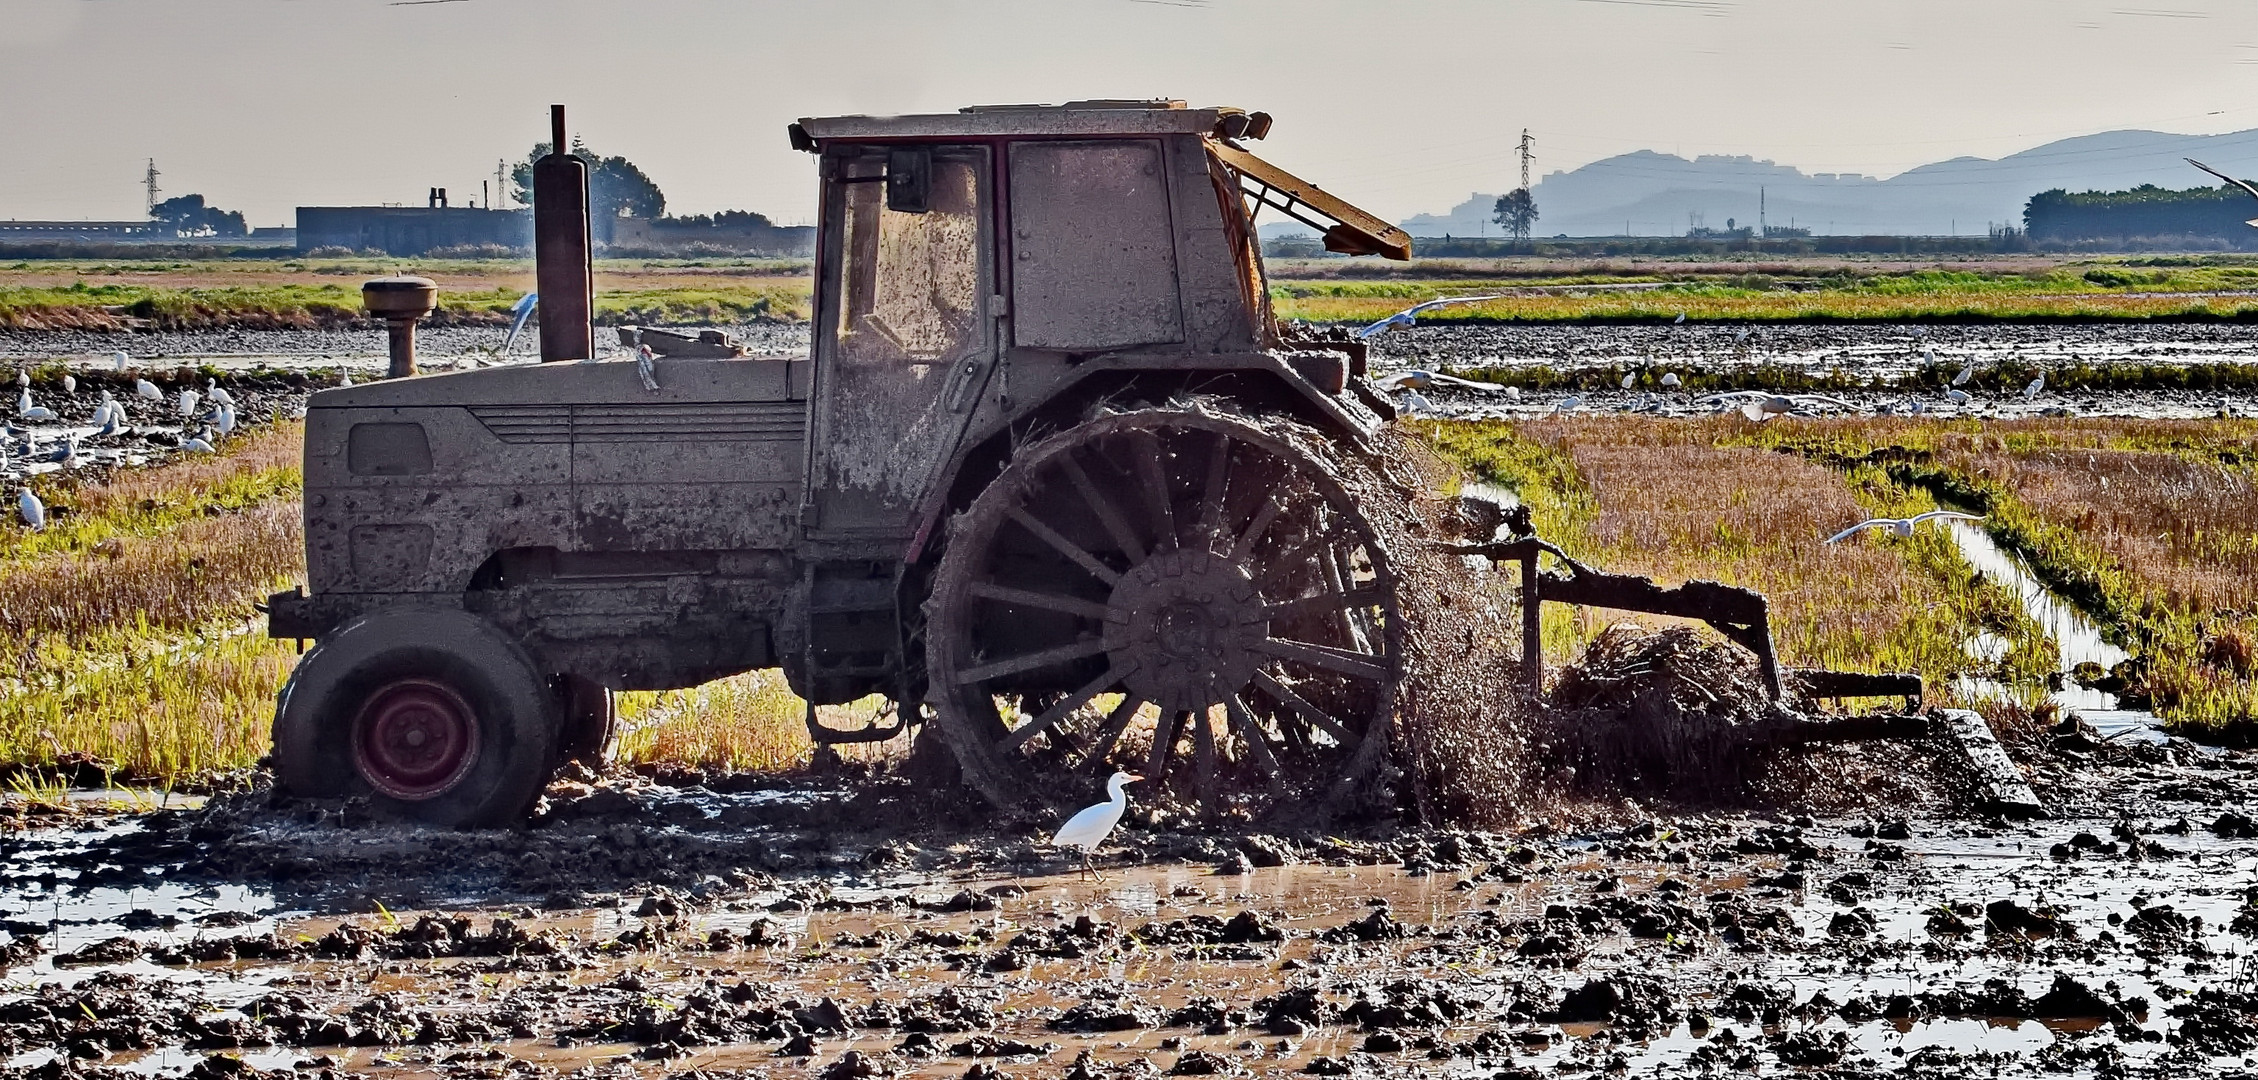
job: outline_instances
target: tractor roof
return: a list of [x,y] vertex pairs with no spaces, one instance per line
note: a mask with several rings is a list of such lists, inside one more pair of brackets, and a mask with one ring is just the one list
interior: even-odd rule
[[801,119],[798,125],[812,140],[923,139],[958,137],[1150,135],[1213,133],[1226,117],[1245,117],[1245,110],[1227,107],[1192,109],[1177,100],[1087,100],[1055,105],[998,105],[969,107],[954,113],[884,117],[861,115]]

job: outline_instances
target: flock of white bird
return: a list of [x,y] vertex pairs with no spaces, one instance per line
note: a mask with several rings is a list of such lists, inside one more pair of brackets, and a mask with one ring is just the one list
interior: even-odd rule
[[[19,390],[13,417],[0,428],[0,467],[12,460],[22,463],[68,467],[78,458],[81,440],[119,434],[130,422],[126,405],[105,389],[87,422],[52,434],[20,428],[16,424],[53,424],[63,420],[57,412],[34,401],[29,374],[19,370],[15,380]],[[214,379],[208,379],[205,390],[184,389],[170,400],[181,425],[180,450],[191,453],[213,453],[219,441],[234,431],[238,422],[234,397]],[[45,505],[28,486],[18,496],[19,518],[33,531],[43,530],[49,518]],[[133,397],[164,406],[168,395],[147,378],[135,378]],[[131,363],[129,355],[120,350],[111,355],[115,371],[125,372]],[[66,375],[60,380],[64,394],[76,393],[76,376]]]

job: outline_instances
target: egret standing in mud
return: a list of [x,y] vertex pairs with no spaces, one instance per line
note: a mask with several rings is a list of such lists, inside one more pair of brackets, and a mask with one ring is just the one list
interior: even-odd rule
[[1143,780],[1141,776],[1118,770],[1108,781],[1109,800],[1083,809],[1068,819],[1051,840],[1054,847],[1079,847],[1083,853],[1083,871],[1102,879],[1102,873],[1098,872],[1090,860],[1091,854],[1112,832],[1125,812],[1127,803],[1125,785]]
[[1895,535],[1902,537],[1910,537],[1919,523],[1934,519],[1982,521],[1983,517],[1964,513],[1942,510],[1934,510],[1907,518],[1873,518],[1845,530],[1827,539],[1826,543],[1834,544],[1868,528],[1886,528]]

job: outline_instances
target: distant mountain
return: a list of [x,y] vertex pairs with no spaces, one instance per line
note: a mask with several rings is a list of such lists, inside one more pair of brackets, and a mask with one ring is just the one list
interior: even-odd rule
[[[2216,183],[2182,159],[2192,157],[2237,176],[2258,175],[2258,129],[2218,135],[2188,135],[2128,130],[2062,139],[1995,160],[1963,157],[1918,167],[1886,179],[1851,174],[1813,173],[1745,156],[1702,156],[1691,160],[1648,150],[1624,154],[1545,176],[1531,190],[1540,214],[1536,232],[1539,236],[1682,235],[1694,223],[1717,229],[1757,223],[1761,190],[1765,223],[1799,225],[1819,234],[1981,235],[1990,224],[2020,224],[2029,196],[2048,189],[2119,190],[2149,183],[2178,190]],[[1500,228],[1489,220],[1497,195],[1476,193],[1447,213],[1415,215],[1401,224],[1415,236],[1496,236]]]

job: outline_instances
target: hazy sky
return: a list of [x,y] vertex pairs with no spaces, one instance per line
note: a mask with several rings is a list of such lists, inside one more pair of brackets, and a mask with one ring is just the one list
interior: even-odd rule
[[1999,156],[2059,137],[2124,127],[2207,133],[2258,127],[2258,2],[2211,0],[846,0],[802,4],[717,0],[0,0],[0,218],[140,217],[144,160],[155,157],[166,195],[196,192],[263,225],[288,223],[295,204],[422,203],[427,187],[446,186],[458,202],[546,133],[546,105],[567,103],[573,127],[598,151],[628,155],[660,183],[678,214],[739,207],[802,223],[812,215],[812,166],[785,145],[784,125],[802,115],[947,111],[966,104],[1157,96],[1270,110],[1278,123],[1261,153],[1392,220],[1511,186],[1520,129],[1535,135],[1539,175],[1628,150],[1752,154],[1815,171],[1892,172],[1949,156]]

